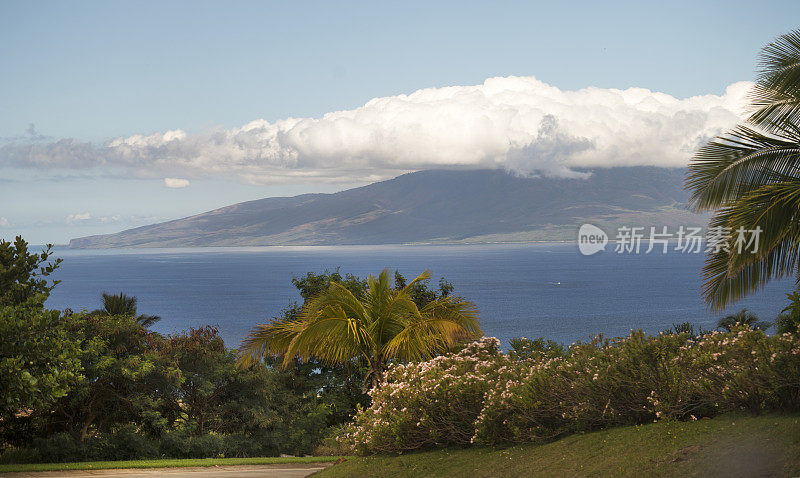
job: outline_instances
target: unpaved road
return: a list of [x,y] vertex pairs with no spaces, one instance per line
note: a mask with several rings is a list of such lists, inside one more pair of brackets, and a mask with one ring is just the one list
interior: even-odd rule
[[3,478],[49,478],[54,477],[77,478],[154,478],[162,476],[168,478],[212,478],[216,477],[227,478],[298,478],[305,477],[332,464],[330,463],[295,463],[289,464],[253,465],[178,468],[124,469],[32,472],[0,473]]

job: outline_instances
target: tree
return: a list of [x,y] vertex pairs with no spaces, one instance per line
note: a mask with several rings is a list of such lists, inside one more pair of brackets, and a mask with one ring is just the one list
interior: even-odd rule
[[[439,281],[439,287],[435,290],[428,287],[427,280],[423,281],[418,281],[410,285],[409,290],[409,294],[412,301],[419,307],[423,307],[427,304],[441,298],[449,296],[454,291],[454,286],[443,277]],[[395,287],[399,289],[404,289],[407,285],[405,277],[397,270],[395,272]]]
[[236,353],[227,349],[216,328],[209,326],[203,326],[178,335],[170,336],[159,346],[161,354],[180,371],[180,385],[175,389],[177,393],[171,399],[192,433],[200,435],[208,432],[231,433],[258,428],[276,417],[265,417],[268,395],[265,380],[258,375],[264,371],[264,366],[242,369],[236,368]]
[[[283,387],[293,396],[301,397],[302,406],[313,410],[319,401],[327,406],[326,426],[336,426],[351,420],[358,405],[368,406],[369,397],[361,388],[368,371],[363,357],[356,357],[344,363],[330,364],[322,362],[312,357],[304,361],[295,359],[291,366],[283,366],[282,357],[268,356],[264,359],[266,365],[277,374]],[[284,309],[282,319],[275,319],[284,321],[295,320],[300,316],[302,308],[296,304]]]
[[[772,279],[799,275],[800,253],[800,29],[779,37],[761,50],[760,69],[755,86],[750,95],[751,114],[745,123],[717,138],[698,150],[690,165],[686,184],[691,193],[690,204],[695,211],[714,210],[709,226],[728,233],[718,250],[708,255],[704,268],[704,297],[713,310],[717,310],[760,288]],[[748,230],[760,229],[758,250],[740,249],[735,243],[739,229]]]
[[319,274],[311,272],[307,272],[305,276],[297,277],[293,277],[291,281],[294,286],[298,289],[302,298],[307,301],[315,297],[326,290],[332,283],[337,283],[342,285],[358,297],[363,297],[368,289],[368,281],[347,272],[343,277],[338,268],[332,271],[328,270]]
[[60,281],[47,282],[47,277],[57,269],[63,260],[59,258],[47,263],[51,255],[52,245],[48,244],[40,254],[31,254],[28,250],[28,244],[21,236],[17,236],[13,243],[0,239],[0,306],[19,305],[32,300],[43,304],[51,291]]
[[[132,316],[118,315],[77,314],[70,328],[71,339],[81,348],[81,367],[85,378],[72,389],[69,394],[58,401],[53,411],[43,410],[51,422],[50,427],[55,430],[68,432],[79,441],[83,441],[95,431],[107,432],[120,424],[142,421],[143,414],[160,406],[153,402],[159,400],[160,392],[177,385],[178,373],[171,363],[163,361],[156,352],[157,344],[163,339],[159,334],[149,331]],[[149,415],[148,421],[155,419]]]
[[728,315],[719,319],[717,325],[717,329],[721,329],[730,332],[733,327],[738,324],[747,325],[755,330],[768,330],[773,325],[769,322],[760,320],[757,315],[742,308],[742,310],[734,314]]
[[128,296],[122,292],[118,294],[111,294],[104,292],[102,295],[103,308],[93,311],[92,314],[97,315],[101,315],[112,316],[116,315],[121,316],[135,317],[137,322],[143,326],[148,327],[161,320],[161,316],[141,314],[137,316],[137,310],[138,298],[134,296]]
[[[362,385],[367,372],[366,361],[361,357],[356,357],[344,363],[330,364],[311,358],[305,361],[295,360],[292,366],[284,367],[281,358],[267,355],[264,362],[279,375],[283,385],[293,396],[301,397],[302,407],[315,411],[318,400],[327,406],[327,426],[336,426],[351,420],[358,405],[367,406],[369,398],[363,391]],[[291,281],[306,303],[326,290],[332,281],[341,284],[358,297],[364,297],[368,288],[368,281],[349,273],[342,275],[338,268],[332,271],[327,270],[322,273],[307,272],[304,276],[293,277]],[[295,302],[286,307],[275,321],[290,321],[300,319],[302,306]]]
[[786,295],[790,303],[781,312],[776,321],[776,325],[777,333],[781,334],[786,333],[797,333],[800,326],[800,290],[796,290],[791,293],[787,293]]
[[67,394],[82,378],[78,344],[69,336],[66,324],[71,317],[62,317],[61,312],[33,306],[0,307],[0,393],[0,426],[6,427],[20,415],[29,415],[33,410],[47,409],[57,400]]
[[423,360],[445,351],[461,341],[482,335],[475,306],[471,302],[447,295],[436,299],[419,308],[410,295],[416,284],[429,279],[429,272],[425,271],[404,287],[398,288],[391,283],[389,269],[385,269],[376,277],[370,275],[367,279],[367,289],[360,298],[341,283],[333,281],[320,293],[306,302],[298,317],[257,326],[243,342],[240,348],[244,364],[253,359],[260,360],[269,355],[282,356],[284,367],[290,366],[297,357],[304,361],[313,358],[327,364],[343,364],[360,357],[366,362],[368,370],[363,382],[363,387],[380,385],[387,365],[393,361]]

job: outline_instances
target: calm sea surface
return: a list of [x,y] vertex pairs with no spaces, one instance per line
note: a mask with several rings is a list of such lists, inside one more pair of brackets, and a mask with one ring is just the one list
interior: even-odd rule
[[[50,308],[99,309],[101,292],[122,292],[139,297],[139,312],[164,317],[153,329],[168,333],[206,324],[218,326],[228,346],[236,346],[252,326],[279,314],[284,307],[301,298],[290,282],[291,276],[337,268],[361,276],[389,267],[397,268],[409,278],[429,268],[436,283],[441,275],[454,284],[456,293],[478,304],[485,334],[501,339],[505,346],[513,336],[544,337],[567,343],[601,333],[611,336],[625,335],[634,327],[654,333],[686,320],[711,329],[719,314],[709,314],[699,296],[702,255],[677,253],[638,255],[603,252],[589,257],[580,255],[575,244],[495,245],[283,247],[79,251],[59,248],[57,255],[65,260],[55,277],[62,280],[47,303]],[[771,283],[765,290],[730,307],[733,312],[745,306],[763,319],[772,321],[786,303],[784,293],[790,291],[791,283]]]

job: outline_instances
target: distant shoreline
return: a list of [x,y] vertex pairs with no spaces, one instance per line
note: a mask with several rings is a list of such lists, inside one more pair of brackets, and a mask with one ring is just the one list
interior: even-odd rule
[[[270,245],[248,246],[227,246],[223,245],[213,246],[158,247],[146,246],[104,247],[79,248],[61,244],[54,245],[54,252],[58,253],[67,252],[89,252],[94,251],[106,253],[112,253],[116,251],[129,253],[146,252],[166,252],[171,251],[200,252],[204,250],[215,252],[236,251],[240,252],[266,250],[293,250],[312,249],[323,250],[337,248],[365,249],[411,247],[441,247],[504,246],[545,245],[549,244],[561,246],[572,245],[577,245],[577,241],[526,241],[524,242],[457,242],[407,243],[367,244],[322,244],[300,245]],[[29,245],[33,248],[45,247],[42,245]]]
[[[318,248],[349,247],[353,248],[362,247],[386,247],[390,246],[399,247],[434,246],[470,246],[493,245],[541,245],[545,244],[566,245],[572,244],[577,246],[578,240],[529,240],[525,241],[444,241],[396,243],[352,244],[343,243],[339,244],[282,244],[260,245],[214,245],[192,246],[193,245],[171,247],[140,245],[109,247],[72,247],[68,244],[54,244],[53,247],[60,250],[81,251],[104,250],[102,251],[125,250],[177,250],[186,249],[191,250],[212,249],[216,250],[227,249],[233,249],[237,250],[271,248]],[[646,238],[641,238],[640,243],[646,246],[650,241]],[[608,244],[617,244],[618,240],[609,237]],[[46,245],[33,244],[29,247],[37,248],[46,247]],[[677,243],[678,239],[668,239],[667,243]]]

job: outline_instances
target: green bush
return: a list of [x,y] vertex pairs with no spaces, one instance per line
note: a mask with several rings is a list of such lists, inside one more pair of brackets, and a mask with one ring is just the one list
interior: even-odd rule
[[769,336],[746,325],[736,325],[728,332],[711,332],[696,336],[689,332],[648,335],[638,331],[612,341],[598,336],[587,343],[577,343],[565,350],[543,340],[517,339],[509,355],[498,352],[495,339],[482,339],[459,352],[418,364],[394,366],[387,374],[386,383],[371,392],[372,406],[358,411],[354,423],[339,434],[340,444],[360,453],[393,452],[433,446],[510,443],[549,440],[571,433],[618,425],[638,424],[661,419],[697,419],[729,411],[800,410],[800,333]]
[[0,464],[34,463],[38,461],[38,454],[36,450],[29,448],[18,448],[13,447],[7,448],[0,454]]
[[159,438],[153,438],[141,433],[135,425],[129,424],[117,428],[112,432],[87,438],[82,442],[66,433],[58,433],[50,437],[34,439],[29,447],[6,449],[0,457],[0,463],[18,463],[123,460],[154,458],[191,458],[276,456],[284,450],[282,438],[267,435],[206,433],[202,435],[192,434],[182,430],[169,431]]
[[156,441],[140,433],[137,427],[132,424],[128,424],[120,427],[110,434],[104,435],[89,441],[88,445],[90,447],[88,459],[95,460],[130,460],[140,458],[147,458],[159,456],[158,445]]
[[80,461],[91,459],[90,455],[87,451],[87,446],[75,440],[67,433],[59,433],[47,438],[38,438],[34,440],[31,448],[35,453],[35,462],[57,462]]

